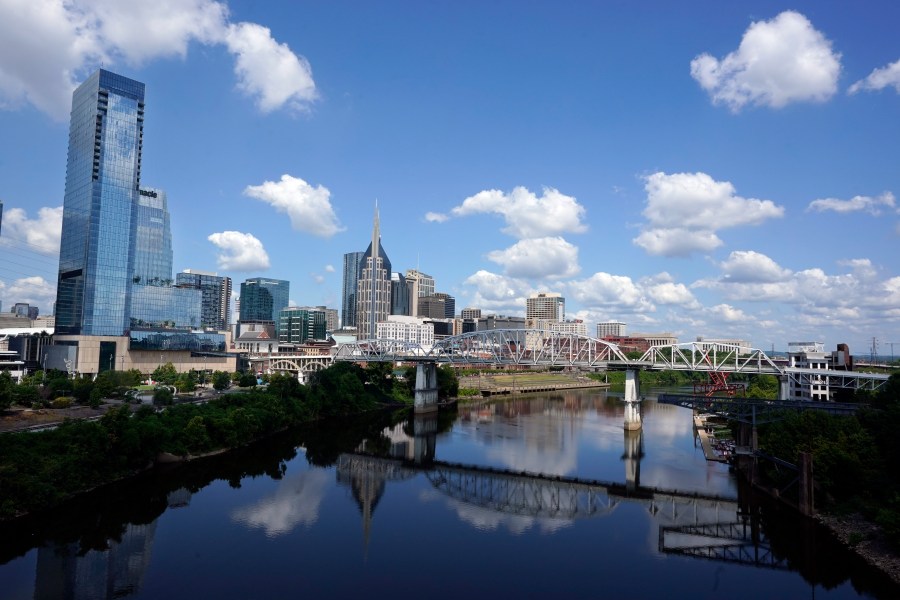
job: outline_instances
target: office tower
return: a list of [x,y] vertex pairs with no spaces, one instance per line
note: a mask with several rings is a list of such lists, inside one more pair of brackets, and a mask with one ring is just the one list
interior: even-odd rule
[[408,281],[402,274],[394,272],[391,276],[391,306],[390,315],[410,316],[410,293],[408,285]]
[[597,337],[601,339],[608,337],[624,337],[626,334],[626,323],[615,321],[609,321],[607,322],[602,322],[597,324]]
[[376,326],[378,322],[385,321],[390,313],[391,301],[391,285],[390,280],[391,264],[380,242],[380,225],[377,205],[375,211],[372,241],[366,251],[360,264],[361,270],[357,288],[357,317],[356,326],[360,339],[375,339],[377,332]]
[[252,322],[266,322],[277,323],[280,312],[289,305],[289,281],[265,278],[250,278],[241,284],[240,295],[240,319],[241,323]]
[[528,327],[540,327],[539,321],[563,322],[565,317],[565,299],[558,293],[537,293],[526,299],[526,320],[529,324]]
[[318,308],[306,307],[288,307],[280,311],[279,318],[279,344],[301,344],[309,340],[324,340],[326,332],[326,312]]
[[360,275],[360,264],[365,256],[365,252],[359,251],[344,254],[343,271],[341,322],[341,327],[352,327],[356,325],[356,316],[357,306],[356,301],[358,282]]
[[138,203],[144,114],[144,84],[102,69],[93,74],[74,91],[71,115],[56,305],[56,334],[69,334],[121,336],[129,328],[134,248],[135,207]]
[[462,319],[474,319],[476,320],[482,317],[481,309],[468,307],[461,310],[461,314],[460,315]]
[[201,326],[202,295],[198,289],[173,287],[173,258],[171,228],[166,195],[163,190],[140,186],[133,213],[134,226],[132,240],[133,252],[132,289],[129,313],[130,330],[163,329],[193,329]]
[[321,306],[317,307],[324,310],[326,321],[326,332],[335,332],[339,327],[339,310],[322,306]]
[[435,293],[433,294],[419,298],[418,314],[415,316],[430,318],[453,318],[455,311],[455,299],[447,293]]
[[229,300],[231,295],[232,281],[230,277],[219,276],[215,273],[196,270],[187,269],[182,272],[176,274],[176,286],[183,288],[193,288],[201,291],[201,302],[200,323],[201,327],[223,331],[227,329],[230,324]]
[[414,316],[419,314],[419,298],[426,296],[430,296],[434,294],[435,284],[434,278],[415,269],[408,269],[406,272],[406,277],[409,290],[410,300],[410,315]]

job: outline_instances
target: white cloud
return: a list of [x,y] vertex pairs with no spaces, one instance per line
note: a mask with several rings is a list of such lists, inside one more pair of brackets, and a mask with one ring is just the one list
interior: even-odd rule
[[29,104],[61,121],[67,119],[71,103],[71,93],[77,83],[100,63],[109,68],[123,62],[134,67],[157,58],[185,57],[192,42],[208,45],[224,44],[236,58],[235,67],[239,88],[256,99],[260,110],[267,112],[281,107],[302,108],[317,97],[308,62],[272,39],[268,29],[252,23],[229,24],[227,4],[211,0],[161,0],[151,3],[140,0],[4,0],[0,5],[0,108],[13,109]]
[[729,256],[720,266],[726,279],[733,282],[778,282],[786,280],[791,275],[791,271],[780,266],[768,256],[754,251],[734,251]]
[[584,280],[570,282],[567,286],[567,295],[572,297],[575,302],[589,310],[614,307],[622,311],[633,312],[650,312],[655,311],[655,307],[645,295],[645,291],[629,277],[613,275],[605,272],[599,272]]
[[542,238],[522,240],[507,249],[488,253],[487,258],[492,261],[504,266],[506,275],[519,278],[545,278],[556,279],[573,277],[580,270],[578,264],[578,248],[560,237],[548,237]]
[[43,207],[39,209],[37,218],[33,220],[27,218],[27,213],[21,208],[11,208],[3,213],[3,245],[19,241],[27,243],[31,249],[48,256],[58,256],[59,252],[63,211],[63,206],[57,207]]
[[56,299],[56,287],[39,276],[31,276],[15,280],[7,287],[0,281],[0,289],[7,301],[9,306],[16,302],[23,302],[41,307],[42,312],[48,312]]
[[690,308],[699,308],[700,304],[687,287],[683,284],[672,282],[653,282],[645,285],[646,294],[655,303],[667,305],[678,305]]
[[877,68],[865,78],[854,83],[848,90],[848,94],[854,94],[860,91],[877,91],[889,86],[893,86],[898,93],[900,93],[900,60],[881,68]]
[[335,269],[333,265],[329,264],[326,264],[324,268],[325,272],[330,273],[336,272],[335,271]]
[[465,199],[461,205],[452,209],[452,215],[459,217],[487,213],[502,215],[507,225],[502,231],[518,239],[538,238],[557,235],[568,232],[579,233],[586,231],[588,227],[582,222],[586,211],[574,197],[567,196],[552,188],[544,188],[542,196],[538,197],[524,187],[515,187],[509,195],[497,190],[486,190]]
[[450,218],[447,214],[432,212],[427,212],[424,219],[428,222],[432,222],[441,223],[446,221]]
[[710,312],[721,320],[729,322],[745,322],[748,320],[748,316],[741,310],[726,304],[719,304],[709,309]]
[[318,97],[310,66],[306,59],[293,53],[286,44],[280,44],[272,38],[268,28],[252,23],[240,23],[229,27],[224,41],[231,52],[236,55],[235,72],[238,78],[238,87],[249,96],[256,98],[257,105],[262,112],[268,112],[287,106],[296,110],[307,110],[309,104]]
[[692,230],[681,228],[655,228],[644,231],[633,239],[633,243],[645,249],[648,253],[653,255],[678,256],[682,257],[691,255],[695,252],[710,252],[723,244],[722,240],[712,231],[699,230]]
[[895,198],[892,192],[887,191],[876,197],[860,196],[856,196],[848,200],[842,200],[833,198],[819,199],[813,201],[807,206],[807,211],[815,211],[819,212],[832,211],[839,213],[847,213],[859,211],[863,211],[875,216],[880,216],[882,207],[892,211],[896,210]]
[[757,225],[771,218],[782,217],[785,208],[776,205],[770,200],[749,199],[736,195],[734,187],[730,182],[719,182],[703,172],[669,174],[658,172],[646,177],[647,202],[643,214],[649,220],[644,229],[632,242],[645,249],[649,254],[671,256],[686,256],[696,251],[710,251],[723,244],[715,230],[741,226]]
[[793,102],[807,101],[820,102],[827,100],[835,94],[841,67],[840,54],[832,51],[830,41],[820,32],[816,30],[805,16],[793,11],[785,11],[769,21],[759,21],[752,23],[745,33],[738,49],[721,60],[705,53],[691,61],[691,75],[710,95],[714,104],[723,104],[738,113],[746,104],[779,108]]
[[321,237],[330,237],[344,229],[339,223],[330,201],[330,190],[320,185],[314,188],[304,180],[285,174],[279,182],[267,181],[257,186],[247,186],[244,191],[245,195],[267,202],[277,210],[288,215],[295,230],[302,231]]
[[207,239],[221,250],[217,257],[219,269],[237,271],[256,271],[268,269],[270,265],[269,258],[261,242],[251,234],[234,231],[227,231],[219,233],[212,233]]
[[526,282],[494,273],[484,270],[480,270],[463,281],[465,285],[475,289],[467,305],[480,307],[484,311],[507,315],[516,314],[524,314],[525,304],[525,298],[533,291]]
[[272,538],[289,533],[299,526],[310,527],[318,521],[320,506],[330,484],[328,474],[322,470],[312,470],[282,479],[274,493],[250,505],[232,510],[231,519],[253,528],[263,529],[268,537]]

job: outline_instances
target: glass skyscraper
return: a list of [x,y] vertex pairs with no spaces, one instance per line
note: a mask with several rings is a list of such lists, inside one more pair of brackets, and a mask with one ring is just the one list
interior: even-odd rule
[[366,253],[359,251],[344,254],[343,271],[343,290],[341,321],[341,327],[352,327],[356,325],[356,312],[357,310],[356,299],[358,284],[361,268],[360,264]]
[[202,296],[202,304],[200,316],[200,322],[202,327],[215,329],[219,331],[226,330],[230,324],[229,302],[231,297],[232,281],[229,277],[219,276],[215,273],[193,270],[189,269],[176,274],[176,285],[180,288],[192,288],[201,290]]
[[281,311],[289,305],[289,281],[266,278],[251,278],[246,280],[241,284],[240,297],[240,322],[268,322],[277,323]]
[[71,115],[56,305],[56,334],[68,334],[121,336],[129,329],[133,271],[135,257],[133,240],[137,223],[144,112],[144,84],[102,69],[91,76],[74,91]]

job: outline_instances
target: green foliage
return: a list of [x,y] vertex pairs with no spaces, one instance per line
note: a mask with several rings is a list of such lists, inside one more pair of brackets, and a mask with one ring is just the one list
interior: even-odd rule
[[438,392],[439,398],[446,398],[457,397],[459,390],[459,380],[453,367],[449,365],[443,365],[437,369],[437,374]]
[[23,406],[32,406],[35,402],[39,403],[42,400],[39,393],[38,387],[34,385],[19,384],[14,386],[12,389],[12,399],[13,403]]
[[166,406],[171,405],[174,399],[173,394],[170,388],[166,386],[160,386],[155,389],[153,396],[153,400],[154,404]]
[[213,386],[215,390],[221,391],[226,389],[230,386],[232,378],[230,373],[225,372],[221,371],[216,371],[213,375]]
[[253,387],[257,385],[257,375],[253,373],[248,372],[246,373],[242,373],[239,378],[237,384],[238,382],[239,387],[245,388],[248,387]]
[[55,409],[62,409],[71,407],[73,403],[73,399],[70,397],[66,397],[62,396],[58,397],[51,401],[50,406]]
[[178,375],[177,370],[171,362],[167,362],[167,363],[156,368],[153,372],[151,376],[154,381],[160,383],[167,385],[175,385]]
[[193,370],[185,373],[180,373],[176,378],[174,384],[179,393],[192,392],[197,386],[197,375]]
[[757,375],[752,378],[745,390],[745,395],[750,398],[778,399],[780,385],[777,377],[770,375]]
[[13,395],[12,391],[15,384],[13,382],[10,374],[6,371],[2,371],[0,374],[0,411],[7,410],[11,405],[13,401]]

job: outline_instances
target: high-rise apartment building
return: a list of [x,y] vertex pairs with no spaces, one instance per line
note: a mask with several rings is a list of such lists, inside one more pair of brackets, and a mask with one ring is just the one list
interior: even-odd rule
[[279,312],[279,320],[278,335],[280,344],[301,344],[309,340],[325,340],[326,328],[326,314],[324,310],[308,307],[287,307]]
[[129,329],[134,257],[133,237],[139,193],[144,113],[144,84],[102,69],[91,76],[74,91],[72,105],[60,250],[56,308],[56,334],[121,336]]
[[187,269],[182,272],[176,274],[176,286],[183,288],[193,288],[201,291],[201,302],[200,323],[202,327],[223,331],[227,330],[231,323],[229,305],[232,289],[232,281],[230,277],[220,276],[217,273]]
[[358,335],[361,339],[375,339],[377,332],[377,323],[386,320],[391,308],[391,264],[381,244],[380,235],[380,225],[378,211],[376,205],[374,221],[372,240],[360,264],[361,270],[357,288],[357,319],[356,323]]
[[607,322],[602,322],[597,324],[597,338],[602,339],[608,337],[624,337],[626,334],[626,323],[615,321],[609,321]]
[[526,321],[529,323],[527,327],[536,327],[538,321],[548,321],[561,322],[565,320],[565,299],[558,293],[542,293],[532,295],[526,299]]
[[364,251],[344,253],[343,264],[342,300],[341,313],[341,327],[352,327],[356,326],[356,320],[357,304],[356,300],[358,283],[361,269],[360,265],[365,255]]
[[256,322],[266,322],[277,323],[281,311],[289,305],[289,281],[258,277],[247,279],[241,284],[240,293],[240,319],[241,323]]
[[405,276],[407,282],[409,297],[409,306],[410,310],[409,314],[415,316],[419,314],[419,298],[433,295],[435,290],[435,282],[433,277],[414,269],[407,269]]

